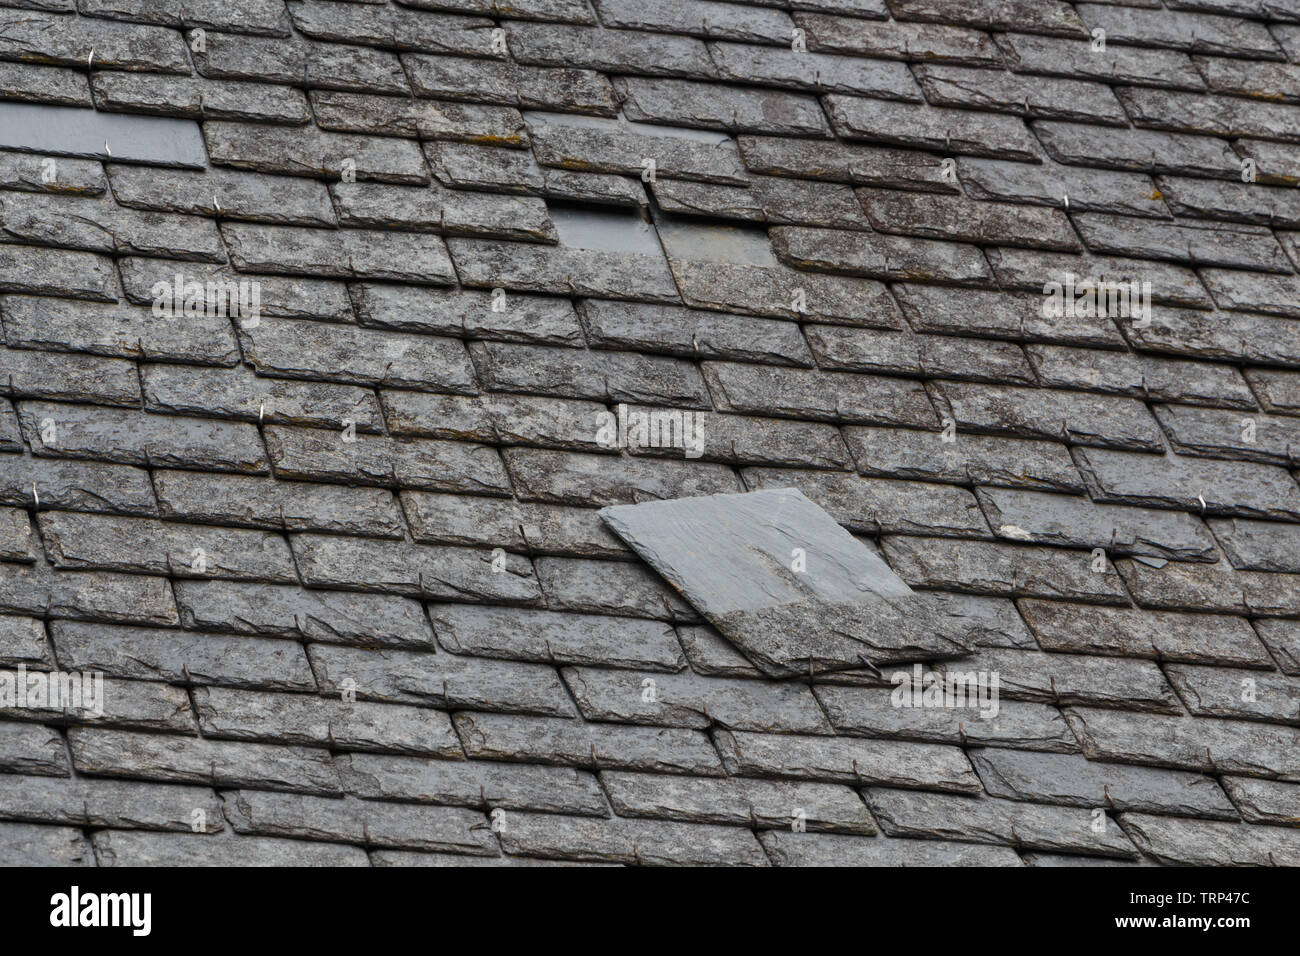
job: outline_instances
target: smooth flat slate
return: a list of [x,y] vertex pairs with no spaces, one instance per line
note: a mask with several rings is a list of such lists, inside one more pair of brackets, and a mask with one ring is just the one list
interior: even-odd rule
[[797,489],[788,488],[609,507],[599,512],[607,524],[764,672],[774,676],[842,669],[880,661],[914,660],[961,655],[969,645],[975,627],[971,621],[946,615],[914,593],[889,567]]
[[198,125],[191,120],[104,113],[89,109],[6,102],[0,104],[0,147],[70,156],[162,165],[201,168],[206,165],[206,151]]

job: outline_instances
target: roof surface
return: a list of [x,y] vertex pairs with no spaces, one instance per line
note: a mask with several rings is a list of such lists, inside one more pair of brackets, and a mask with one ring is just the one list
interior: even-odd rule
[[[14,703],[0,710],[0,861],[96,864],[510,864],[562,860],[622,863],[976,865],[1300,863],[1300,143],[1300,5],[1293,0],[777,0],[745,4],[683,0],[18,0],[0,14],[0,665],[103,677],[102,712]],[[982,623],[970,653],[923,669],[1000,675],[997,717],[955,707],[894,707],[891,667],[770,677],[601,522],[600,507],[783,487],[799,488],[945,614]],[[1151,312],[1044,315],[1045,285],[1091,278],[1149,288]],[[698,413],[704,448],[632,447],[597,430],[640,411]],[[209,308],[207,283],[246,280],[261,312],[234,317]],[[158,308],[189,283],[206,284],[190,311]],[[801,639],[765,617],[766,640]]]

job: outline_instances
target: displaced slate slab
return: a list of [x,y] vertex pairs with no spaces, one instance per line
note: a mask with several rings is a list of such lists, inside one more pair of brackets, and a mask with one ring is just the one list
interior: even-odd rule
[[766,674],[780,676],[859,667],[866,664],[958,656],[966,652],[980,626],[940,611],[935,604],[916,594],[876,556],[798,490],[789,488],[610,507],[600,511],[603,520]]

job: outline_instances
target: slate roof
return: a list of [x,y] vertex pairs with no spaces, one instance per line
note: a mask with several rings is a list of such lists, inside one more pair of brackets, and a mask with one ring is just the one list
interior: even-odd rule
[[[1300,5],[1294,0],[754,0],[10,0],[0,19],[0,665],[105,674],[103,715],[11,707],[0,712],[0,861],[94,864],[506,865],[548,860],[626,863],[974,865],[1300,864],[1300,80]],[[888,669],[768,678],[603,524],[602,506],[788,486],[801,489],[917,590],[989,625],[983,643],[947,667],[1001,674],[1000,715],[891,707]],[[596,415],[619,405],[704,412],[709,443],[697,460],[676,449],[611,449],[596,442]],[[1069,273],[1151,283],[1152,319],[1043,316],[1043,285]],[[263,319],[153,315],[155,285],[256,278]]]

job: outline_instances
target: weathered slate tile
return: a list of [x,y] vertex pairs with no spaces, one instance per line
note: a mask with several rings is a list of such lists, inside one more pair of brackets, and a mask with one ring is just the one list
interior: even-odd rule
[[936,106],[986,110],[1028,117],[1076,120],[1114,126],[1127,126],[1127,116],[1118,99],[1105,84],[1082,80],[1023,76],[1000,70],[975,69],[961,66],[923,64],[916,67],[919,81],[928,101]]
[[1026,351],[1042,384],[1047,386],[1093,390],[1195,404],[1251,409],[1255,408],[1255,399],[1241,372],[1226,364],[1174,360],[1131,353],[1119,353],[1050,345],[1027,345]]
[[827,781],[857,785],[872,784],[933,789],[961,793],[976,793],[980,791],[978,780],[961,748],[946,745],[830,736],[803,736],[760,734],[719,730],[714,733],[714,739],[729,773]]
[[798,820],[811,832],[834,832],[867,835],[875,833],[875,826],[862,800],[851,788],[834,784],[758,780],[742,778],[706,779],[643,773],[605,772],[600,776],[616,813],[621,816],[668,819],[682,822],[745,825],[780,831]]
[[452,653],[542,662],[678,670],[686,663],[672,627],[666,623],[628,618],[470,605],[434,604],[427,607],[439,643]]
[[534,560],[539,582],[546,597],[546,606],[552,610],[594,614],[607,613],[621,616],[692,622],[698,621],[698,614],[665,581],[644,564],[635,562],[539,557]]
[[376,485],[390,487],[396,486],[497,495],[507,494],[510,486],[496,449],[483,445],[458,442],[356,435],[356,441],[345,441],[343,431],[268,426],[264,434],[277,477]]
[[1256,827],[1240,824],[1188,820],[1126,812],[1120,819],[1131,839],[1142,851],[1165,865],[1215,865],[1295,866],[1300,858],[1300,832],[1276,827]]
[[553,666],[465,657],[446,653],[434,653],[311,644],[307,650],[323,691],[341,692],[348,681],[354,682],[357,699],[384,702],[440,705],[444,708],[467,708],[570,717],[574,708]]
[[890,332],[845,326],[807,325],[804,331],[820,367],[858,371],[931,375],[975,380],[1032,383],[1036,380],[1024,354],[1017,344],[950,336],[913,335],[909,332]]
[[703,367],[705,378],[720,410],[806,419],[872,423],[918,427],[933,426],[937,420],[923,386],[917,381],[855,373],[828,372],[733,363],[706,362]]
[[58,105],[88,107],[92,106],[89,84],[83,75],[69,68],[40,66],[20,63],[0,63],[0,88],[9,100]]
[[590,720],[702,729],[713,725],[764,733],[827,733],[831,729],[807,686],[694,676],[689,674],[667,675],[611,669],[568,667],[561,672],[584,717]]
[[807,345],[794,323],[751,316],[721,314],[704,310],[647,304],[621,303],[588,298],[582,302],[583,324],[590,344],[596,347],[658,352],[684,357],[727,359],[773,364],[811,366],[813,362]]
[[788,14],[783,11],[759,7],[743,7],[701,0],[673,0],[648,8],[631,0],[600,0],[598,5],[602,24],[612,27],[648,30],[667,33],[683,33],[709,37],[781,44],[786,42],[794,25]]
[[1064,208],[1068,199],[1070,209],[1167,219],[1169,211],[1151,177],[1143,173],[1100,170],[1074,166],[1066,166],[1049,161],[1042,163],[1015,163],[996,160],[962,157],[958,163],[959,176],[973,199],[1014,203],[1031,203]]
[[[1266,572],[1233,570],[1225,560],[1213,565],[1191,565],[1173,562],[1157,569],[1122,558],[1116,565],[1138,606],[1179,610],[1209,610],[1264,615],[1294,616],[1300,613],[1300,596],[1295,591],[1293,580],[1289,575]],[[1199,600],[1192,596],[1199,592]]]
[[[1064,283],[1070,274],[1095,279],[1099,277],[1117,285],[1130,284],[1135,281],[1149,285],[1151,302],[1187,306],[1194,308],[1211,308],[1211,303],[1197,273],[1187,266],[1151,260],[1089,255],[1082,258],[1061,253],[1001,247],[984,250],[998,282],[1016,289],[1031,289],[1042,294],[1044,275],[1051,281]],[[1134,323],[1119,315],[1125,329],[1131,328]]]
[[844,430],[845,438],[861,472],[867,475],[964,484],[968,483],[1079,492],[1083,490],[1083,482],[1065,446],[1059,443],[957,433],[954,442],[943,442],[938,431],[848,426]]
[[746,188],[663,179],[657,179],[651,187],[659,207],[666,212],[686,216],[706,216],[758,223],[822,225],[855,229],[865,224],[862,208],[847,185],[776,177],[754,177]]
[[912,482],[866,479],[854,475],[838,473],[820,473],[788,468],[746,468],[742,474],[749,489],[796,488],[825,510],[840,524],[854,532],[870,534],[903,533],[987,537],[988,528],[971,493],[966,490],[943,485],[922,485]]
[[767,866],[768,861],[752,832],[744,828],[616,818],[603,820],[530,813],[510,813],[500,836],[505,852],[552,858],[649,865],[690,865]]
[[809,91],[846,93],[916,102],[924,100],[915,79],[903,63],[787,50],[736,43],[710,43],[708,49],[722,80],[780,86]]
[[709,408],[705,385],[694,363],[683,359],[643,355],[633,352],[602,352],[542,346],[499,343],[474,343],[470,350],[481,383],[490,390],[562,395],[566,397],[619,402],[641,402],[691,408]]
[[654,459],[574,453],[536,449],[504,449],[501,454],[518,495],[522,501],[603,506],[648,499],[667,499],[742,490],[732,469],[714,463],[692,463],[670,459]]
[[982,27],[1070,36],[1082,35],[1086,32],[1082,21],[1070,4],[1057,0],[1034,2],[1030,0],[975,0],[969,3],[958,0],[890,0],[891,11],[901,20],[917,20],[949,24],[956,23],[974,27]]
[[0,394],[8,394],[14,397],[28,397],[109,405],[137,406],[140,401],[140,380],[133,363],[120,359],[81,354],[5,348],[0,346],[0,361],[3,365],[4,380],[0,384]]
[[21,613],[38,614],[51,618],[88,619],[127,623],[174,625],[178,622],[177,610],[168,578],[95,571],[55,571],[40,563],[33,567],[17,564],[6,565],[7,574],[0,581],[0,609]]
[[1290,265],[1270,230],[1261,227],[1242,225],[1188,223],[1168,224],[1126,216],[1113,216],[1101,213],[1082,213],[1071,217],[1088,248],[1094,252],[1184,262],[1198,265],[1246,268],[1272,272],[1290,272]]
[[988,265],[979,249],[968,244],[927,239],[913,239],[857,231],[791,227],[778,227],[772,230],[773,247],[780,259],[798,269],[819,270],[879,278],[890,278],[965,284],[987,284],[991,274]]
[[1300,373],[1269,369],[1247,369],[1244,374],[1254,393],[1258,395],[1262,406],[1270,411],[1286,414],[1300,413]]
[[902,578],[915,586],[980,594],[1067,599],[1104,604],[1119,604],[1127,601],[1123,586],[1113,567],[1109,566],[1102,572],[1091,571],[1092,558],[1088,552],[1077,551],[1067,556],[1055,549],[959,539],[888,536],[883,542],[886,556]]
[[837,866],[926,866],[1017,867],[1023,865],[1019,855],[1011,848],[972,843],[939,841],[930,839],[893,839],[881,836],[871,838],[830,834],[810,835],[773,830],[759,834],[759,839],[772,861],[779,866],[807,866],[814,867]]
[[1300,195],[1291,189],[1261,185],[1264,177],[1257,167],[1258,182],[1249,183],[1202,179],[1190,177],[1158,177],[1159,188],[1171,210],[1181,216],[1295,228],[1300,227]]
[[287,690],[313,690],[316,686],[303,648],[297,641],[265,639],[245,635],[201,634],[174,629],[119,626],[85,622],[57,621],[50,623],[51,638],[62,665],[82,671],[101,671],[110,676],[146,680],[161,680],[177,684],[193,682],[222,686]]
[[470,397],[410,391],[386,390],[381,393],[385,419],[390,435],[430,437],[457,440],[474,440],[504,444],[519,444],[596,451],[604,447],[597,439],[600,424],[609,411],[604,403],[576,400],[494,394]]
[[27,866],[51,866],[68,867],[97,865],[94,852],[83,831],[69,827],[39,826],[25,823],[0,823],[0,850],[8,860],[20,861]]
[[1096,504],[1084,498],[1036,492],[978,489],[976,495],[995,534],[1007,540],[1090,549],[1099,548],[1115,554],[1143,555],[1174,560],[1216,561],[1219,556],[1215,541],[1201,521],[1185,513]]
[[338,180],[346,160],[350,160],[358,180],[416,184],[429,182],[429,173],[417,142],[407,139],[326,132],[311,126],[302,128],[214,121],[202,124],[210,162],[214,165],[257,172]]
[[499,846],[483,814],[466,809],[380,803],[369,801],[263,792],[244,789],[223,795],[224,805],[236,833],[312,840],[356,844],[372,846],[410,847],[415,849],[487,856],[498,855]]
[[421,542],[505,548],[509,550],[592,558],[628,558],[632,552],[601,522],[594,508],[544,504],[480,497],[404,491],[401,497],[413,539]]
[[1031,294],[903,283],[892,286],[904,313],[914,330],[949,335],[978,336],[982,338],[1044,341],[1104,346],[1120,346],[1124,340],[1110,318],[1093,316],[1050,318],[1043,315],[1041,287]]
[[352,753],[340,755],[337,762],[345,790],[368,800],[399,800],[472,807],[602,816],[609,815],[608,805],[593,773],[573,768],[515,764],[484,761],[453,761],[420,757]]
[[327,750],[240,742],[214,741],[196,737],[126,732],[75,727],[68,730],[68,743],[77,772],[90,776],[111,776],[179,783],[201,783],[213,786],[242,786],[313,793],[333,793],[339,790],[338,776]]
[[1064,213],[1026,205],[969,200],[963,197],[875,188],[858,188],[857,194],[873,227],[879,232],[983,243],[996,242],[1006,245],[1023,245],[1034,248],[1076,250],[1080,245]]
[[90,568],[203,578],[207,577],[261,580],[288,583],[297,581],[288,547],[281,536],[266,532],[164,522],[149,518],[78,514],[64,511],[41,512],[39,523],[48,561],[58,568]]
[[[439,182],[426,186],[341,182],[330,184],[330,192],[336,203],[341,225],[372,230],[401,230],[417,233],[441,232],[446,235],[486,236],[530,242],[555,242],[556,234],[544,202],[537,197],[499,194],[447,188]],[[483,147],[491,152],[516,152]]]
[[729,136],[663,127],[642,123],[625,123],[596,119],[576,120],[568,114],[530,113],[525,116],[532,134],[534,151],[540,165],[582,171],[640,176],[645,158],[654,159],[657,176],[744,186],[747,181],[735,144]]
[[[241,318],[239,328],[255,326],[252,318],[268,317],[315,318],[337,322],[352,322],[352,313],[346,287],[341,281],[300,277],[262,276],[252,279],[227,265],[192,265],[187,267],[184,279],[202,284],[214,283],[214,290],[228,288],[231,283],[245,282],[251,297],[255,288],[260,294],[260,312],[246,322]],[[175,289],[175,266],[164,260],[132,257],[118,260],[126,297],[132,303],[152,306],[160,290],[159,284]],[[207,321],[217,321],[222,330],[230,329],[230,322],[218,313]],[[222,363],[208,361],[201,364],[234,364],[234,358]],[[214,307],[219,310],[221,303],[213,294]],[[180,324],[178,316],[169,324]],[[180,361],[193,362],[183,356]]]
[[488,340],[534,342],[562,345],[580,345],[583,338],[577,315],[569,299],[515,294],[506,295],[501,312],[494,309],[494,297],[491,292],[465,289],[448,290],[406,286],[364,283],[351,286],[356,298],[357,320],[363,325],[440,335],[456,335]]
[[321,129],[350,133],[475,142],[515,148],[528,146],[528,133],[518,110],[512,107],[456,103],[452,101],[378,96],[369,94],[329,91],[311,91],[310,98],[313,112]]
[[1212,268],[1201,270],[1204,281],[1220,307],[1235,311],[1256,311],[1272,314],[1294,317],[1300,316],[1300,305],[1296,304],[1300,281],[1295,275],[1271,275],[1264,273]]
[[6,787],[0,794],[0,816],[40,823],[68,824],[84,827],[115,827],[190,832],[194,823],[194,810],[202,810],[205,820],[201,827],[207,832],[219,832],[225,828],[220,801],[212,790],[205,787],[79,777],[52,777],[11,775],[5,778]]
[[323,698],[312,694],[264,693],[252,690],[197,687],[191,692],[200,727],[206,737],[328,747],[335,749],[420,754],[458,758],[463,754],[447,713],[428,708]]
[[751,172],[796,179],[811,179],[904,189],[954,193],[958,187],[943,175],[939,158],[930,153],[896,148],[831,142],[815,139],[742,135],[736,139],[745,165]]
[[1237,141],[1236,149],[1244,156],[1256,161],[1257,182],[1282,186],[1294,186],[1300,183],[1300,165],[1296,162],[1294,149],[1291,145],[1273,142],[1244,138]]
[[1195,134],[1206,134],[1233,137],[1248,136],[1295,141],[1300,139],[1300,107],[1288,104],[1258,102],[1236,97],[1220,97],[1187,92],[1151,89],[1121,88],[1118,94],[1135,125]]
[[62,157],[53,168],[54,180],[47,183],[49,167],[43,164],[40,157],[34,154],[4,150],[0,150],[0,187],[27,192],[40,192],[59,191],[74,195],[102,195],[107,188],[107,181],[102,164],[97,161]]
[[7,773],[30,774],[45,776],[67,776],[69,772],[65,747],[62,737],[56,729],[33,723],[20,723],[0,720],[0,767]]
[[1108,40],[1123,44],[1160,47],[1272,59],[1282,59],[1282,53],[1262,23],[1234,17],[1192,13],[1159,11],[1084,2],[1076,7],[1087,29],[1103,28]]
[[1037,151],[1029,133],[1020,117],[931,106],[920,108],[911,104],[830,94],[823,98],[835,132],[846,139],[878,142],[908,147],[995,158],[1033,161]]
[[[1042,704],[999,700],[994,707],[913,707],[896,705],[890,688],[840,687],[817,685],[816,694],[837,732],[876,738],[923,741],[964,746],[1014,747],[1065,752],[1077,751],[1077,744],[1067,725],[1055,707]],[[886,672],[886,676],[896,682],[912,674]]]
[[489,55],[491,21],[481,17],[460,16],[392,6],[358,5],[354,7],[340,7],[336,4],[319,0],[295,0],[288,7],[296,29],[311,38],[390,48],[426,50],[434,52],[459,52],[481,55]]
[[1300,490],[1285,470],[1276,466],[1252,462],[1223,461],[1168,454],[1161,456],[1136,455],[1113,450],[1080,449],[1076,459],[1089,480],[1092,497],[1099,502],[1142,505],[1232,516],[1275,518],[1293,520],[1300,515]]
[[1294,675],[1300,674],[1300,628],[1294,620],[1257,618],[1252,622],[1257,634],[1276,662],[1278,667],[1286,673]]
[[438,284],[454,281],[455,273],[442,240],[435,236],[368,230],[317,231],[295,227],[232,223],[222,226],[233,264],[242,271],[297,274],[347,278],[358,277]]
[[1300,572],[1300,526],[1276,522],[1232,518],[1227,520],[1212,520],[1208,523],[1233,567],[1242,570],[1289,572]]
[[653,76],[714,77],[717,71],[702,40],[681,35],[508,20],[505,24],[511,50],[517,62],[559,67],[583,67],[607,72],[630,73]]
[[1190,56],[1180,51],[1144,47],[1108,46],[1103,55],[1096,55],[1090,40],[1048,37],[1008,31],[997,35],[996,39],[1010,67],[1016,72],[1086,78],[1138,86],[1151,86],[1203,90],[1205,83]]
[[632,121],[744,132],[796,135],[806,134],[825,135],[829,133],[827,120],[815,98],[796,94],[731,86],[721,98],[717,85],[687,80],[659,78],[621,77],[615,79],[615,89],[627,118]]
[[359,847],[316,843],[294,840],[245,836],[233,840],[190,834],[169,834],[124,830],[103,830],[92,836],[96,857],[101,866],[148,867],[190,867],[196,865],[230,867],[241,866],[290,867],[368,866],[368,857]]
[[458,868],[473,867],[477,868],[500,867],[569,867],[600,866],[617,867],[621,864],[599,864],[570,861],[542,860],[537,858],[502,855],[490,857],[414,851],[373,849],[369,853],[370,865],[376,867],[453,867]]
[[0,662],[10,666],[19,664],[52,666],[53,662],[49,653],[44,626],[40,620],[34,617],[11,615],[2,615],[0,619]]
[[1088,758],[1175,768],[1270,777],[1293,781],[1300,779],[1296,748],[1300,733],[1297,728],[1237,720],[1226,720],[1203,717],[1174,717],[1075,707],[1065,710],[1066,716]]
[[89,62],[92,51],[100,66],[112,69],[188,73],[189,69],[182,38],[177,31],[156,27],[24,10],[10,10],[0,22],[0,30],[4,30],[4,39],[0,44],[0,55],[3,59],[76,66]]
[[[795,23],[806,31],[809,49],[849,53],[877,57],[932,62],[949,62],[976,65],[1002,63],[1002,57],[990,35],[982,31],[958,27],[892,21],[885,23],[873,23],[866,27],[860,19],[801,12],[794,15]],[[856,6],[850,12],[857,13]]]
[[1208,86],[1216,92],[1274,101],[1295,102],[1300,98],[1300,74],[1295,65],[1216,57],[1197,56],[1193,60],[1205,76]]
[[602,74],[588,70],[538,68],[518,65],[512,61],[406,54],[402,58],[416,93],[427,97],[477,101],[512,106],[545,108],[560,102],[577,112],[609,115],[614,112],[613,89]]
[[364,646],[431,647],[432,632],[418,602],[404,598],[358,593],[307,591],[299,587],[208,581],[176,581],[175,590],[186,629],[243,633],[357,644]]
[[447,244],[463,285],[545,293],[669,302],[679,301],[677,291],[662,255],[631,254],[626,252],[473,239],[453,238]]
[[1181,174],[1226,179],[1240,178],[1241,160],[1225,140],[1220,138],[1140,129],[1107,131],[1105,151],[1096,150],[1096,128],[1090,125],[1046,120],[1033,121],[1033,131],[1050,156],[1060,163],[1153,173]]
[[1005,800],[989,797],[974,798],[950,795],[873,788],[866,793],[867,801],[885,833],[892,836],[908,836],[935,839],[954,839],[1005,845],[1021,848],[1132,858],[1138,854],[1122,830],[1112,822],[1096,833],[1093,814],[1087,810]]
[[329,226],[334,224],[335,217],[326,188],[322,183],[299,177],[278,177],[214,167],[202,172],[113,164],[108,169],[115,197],[120,204],[131,208],[282,224]]
[[1240,777],[1226,776],[1221,779],[1222,785],[1246,821],[1295,826],[1300,815],[1300,786],[1273,781]]
[[709,625],[695,625],[684,624],[676,626],[677,635],[691,668],[695,673],[710,676],[760,678],[762,674],[735,646]]
[[27,513],[23,510],[12,508],[0,508],[0,560],[30,562],[35,560],[32,531]]
[[113,302],[117,300],[116,283],[110,265],[111,260],[94,253],[11,244],[0,244],[0,292],[60,296],[98,302]]
[[717,753],[707,735],[695,730],[652,727],[631,727],[569,719],[524,717],[460,712],[454,718],[456,729],[470,759],[483,759],[568,764],[597,769],[623,769],[651,771],[655,773],[721,776],[723,772]]
[[100,71],[91,75],[91,84],[97,109],[107,112],[201,119],[206,118],[302,125],[312,120],[304,92],[289,86],[257,82]]
[[1236,819],[1236,811],[1214,778],[1185,772],[1096,762],[1075,754],[1048,754],[992,748],[972,752],[971,759],[990,795],[1015,800],[1060,804],[1080,807],[1229,819]]
[[392,493],[386,489],[356,488],[301,482],[285,482],[267,478],[208,474],[185,471],[155,470],[152,477],[159,500],[159,513],[164,517],[208,524],[227,524],[292,531],[312,531],[359,534],[388,538],[401,537],[403,527]]
[[1300,724],[1300,682],[1295,678],[1274,674],[1182,664],[1170,664],[1165,673],[1191,713],[1200,716],[1230,717],[1268,721],[1274,723]]
[[267,464],[255,426],[187,417],[154,415],[139,411],[111,409],[86,405],[21,402],[18,407],[25,433],[36,455],[108,460],[116,463],[264,474]]
[[1273,667],[1267,654],[1244,617],[1199,613],[1195,614],[1123,608],[1107,608],[1053,601],[1023,600],[1018,603],[1021,612],[1043,649],[1071,653],[1117,654],[1165,660],[1252,667]]

